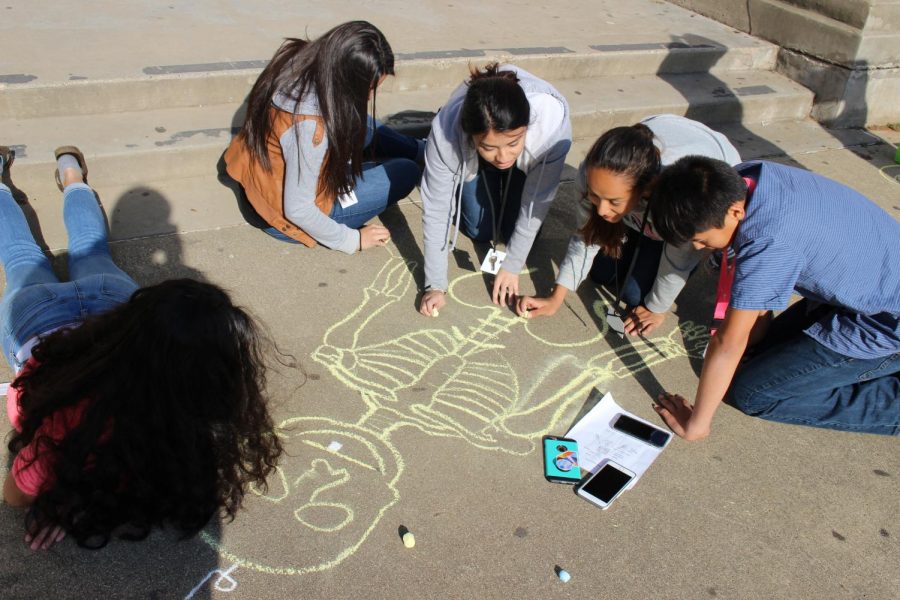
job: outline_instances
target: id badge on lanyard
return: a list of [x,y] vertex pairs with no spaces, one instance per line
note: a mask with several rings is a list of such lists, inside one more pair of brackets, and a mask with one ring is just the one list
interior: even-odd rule
[[497,250],[495,248],[491,248],[486,255],[481,267],[482,271],[489,274],[496,275],[501,267],[507,254],[505,251]]
[[[624,288],[633,273],[637,260],[640,251],[641,241],[646,232],[649,221],[650,207],[648,205],[640,222],[640,226],[638,233],[637,243],[632,258],[621,286],[619,284],[618,277],[616,277],[616,295],[612,305],[607,307],[606,314],[606,321],[610,329],[614,331],[623,340],[625,336],[624,312],[620,312],[621,306],[621,299]],[[618,272],[618,261],[616,267],[616,272]]]
[[502,175],[501,178],[501,204],[498,218],[494,213],[494,202],[487,181],[487,174],[483,172],[482,177],[491,212],[492,232],[491,248],[486,255],[481,266],[481,271],[489,274],[496,275],[501,267],[507,255],[505,251],[496,249],[500,244],[498,230],[502,224],[502,221],[506,206],[507,196],[509,190],[513,167],[512,166],[506,178],[506,185],[502,186]]

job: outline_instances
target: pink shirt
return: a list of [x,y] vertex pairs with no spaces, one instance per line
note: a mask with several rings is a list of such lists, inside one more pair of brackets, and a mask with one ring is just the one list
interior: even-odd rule
[[[46,454],[40,455],[32,462],[35,456],[36,448],[35,440],[42,436],[47,436],[57,442],[63,440],[69,430],[78,425],[87,404],[83,400],[76,405],[64,408],[47,417],[36,432],[34,440],[17,454],[14,460],[11,472],[18,488],[25,494],[32,496],[38,495],[44,485],[53,482],[54,477],[53,472],[52,456]],[[22,431],[21,421],[22,417],[19,404],[19,391],[13,381],[7,392],[7,411],[10,422],[17,431]],[[32,369],[36,364],[32,358],[23,367],[22,372]]]

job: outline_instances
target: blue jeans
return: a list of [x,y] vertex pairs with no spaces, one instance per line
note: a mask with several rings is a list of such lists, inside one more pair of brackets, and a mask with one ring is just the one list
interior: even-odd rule
[[[498,226],[499,242],[507,243],[512,235],[520,210],[523,190],[527,174],[513,166],[511,172],[502,171],[486,165],[480,160],[481,164],[478,175],[472,180],[463,184],[460,221],[461,232],[476,242],[487,242],[492,240],[494,219],[500,219]],[[501,220],[500,212],[503,199],[501,187],[507,186],[507,176],[509,183],[506,204]],[[490,195],[485,188],[485,182],[490,188]]]
[[[390,205],[408,196],[419,182],[421,173],[417,163],[423,159],[424,146],[422,142],[411,137],[399,133],[369,118],[369,123],[366,134],[365,147],[370,149],[379,162],[367,162],[363,164],[361,176],[355,180],[354,191],[358,202],[344,209],[337,200],[329,214],[330,218],[351,228],[358,229],[385,210]],[[273,227],[266,227],[262,230],[276,239],[291,243],[300,243]]]
[[15,201],[8,187],[0,183],[0,257],[6,276],[6,288],[0,301],[0,331],[4,355],[14,370],[19,370],[24,360],[16,355],[25,343],[36,335],[61,327],[79,323],[87,316],[102,313],[127,300],[138,287],[134,281],[113,263],[109,250],[105,220],[92,190],[85,184],[72,184],[65,188],[63,214],[69,238],[68,259],[70,281],[61,283],[53,271],[47,257],[35,242],[22,211]]
[[[621,298],[628,307],[635,307],[640,305],[653,286],[657,275],[662,254],[664,242],[646,237],[641,238],[637,231],[629,228],[627,232],[627,239],[622,249],[622,255],[618,260],[600,253],[595,258],[589,276],[596,284],[608,287],[617,285],[621,287]],[[623,281],[633,258],[640,238],[640,249],[634,269],[627,281]]]
[[730,388],[728,402],[746,414],[773,421],[831,429],[889,435],[900,435],[900,352],[874,359],[855,359],[834,352],[803,333],[803,329],[822,316],[822,312],[807,313],[807,301],[803,300],[790,307],[770,324],[771,335],[761,342],[762,349],[739,368]]

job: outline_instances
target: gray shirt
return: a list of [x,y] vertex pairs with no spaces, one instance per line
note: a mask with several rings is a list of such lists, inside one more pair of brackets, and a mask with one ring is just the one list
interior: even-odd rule
[[[550,84],[517,67],[505,64],[501,70],[514,70],[530,104],[531,118],[525,137],[525,148],[515,164],[526,176],[519,213],[502,268],[511,273],[520,273],[536,236],[555,196],[572,138],[568,105],[562,95]],[[425,284],[427,288],[446,290],[448,285],[447,270],[448,253],[455,240],[451,240],[454,214],[458,236],[462,184],[478,175],[477,152],[469,137],[461,130],[460,113],[467,87],[464,82],[454,92],[435,118],[425,151],[425,170],[422,181],[423,221],[425,268]]]
[[[320,173],[328,147],[327,132],[319,146],[312,144],[316,128],[316,121],[304,120],[285,131],[279,140],[285,165],[283,192],[283,203],[285,217],[304,231],[322,245],[351,254],[359,250],[360,236],[358,231],[335,221],[321,211],[315,204]],[[273,103],[279,109],[298,114],[321,115],[315,92],[306,92],[298,103],[287,95],[279,93],[274,96]]]
[[[701,155],[725,161],[733,166],[741,162],[738,152],[725,136],[698,122],[680,116],[666,114],[649,117],[641,122],[653,131],[656,145],[660,148],[662,165],[667,166],[687,155]],[[703,253],[694,249],[690,242],[678,246],[664,244],[657,275],[651,290],[644,299],[644,304],[648,310],[658,313],[668,312]],[[556,283],[570,290],[575,290],[587,277],[600,247],[596,245],[587,245],[579,232],[570,238],[566,255],[561,264]],[[578,220],[578,231],[584,226],[593,207],[586,197],[586,185],[585,166],[581,163],[576,181],[579,193]],[[622,220],[632,229],[639,231],[647,206],[641,205]],[[651,238],[659,239],[654,233]]]

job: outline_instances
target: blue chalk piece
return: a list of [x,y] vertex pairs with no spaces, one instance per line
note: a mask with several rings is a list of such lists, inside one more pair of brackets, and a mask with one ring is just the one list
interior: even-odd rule
[[570,581],[571,577],[570,573],[564,569],[560,569],[558,575],[559,579],[564,583],[566,583]]

